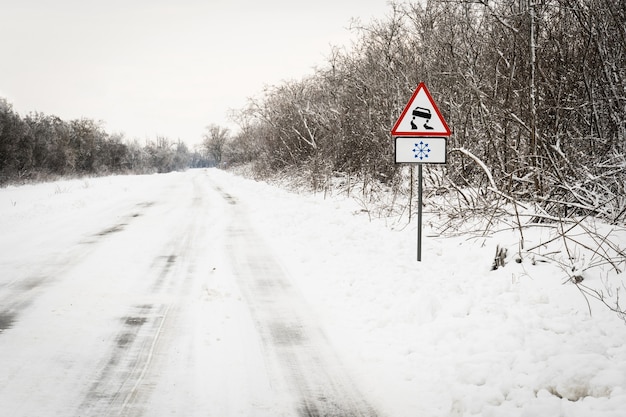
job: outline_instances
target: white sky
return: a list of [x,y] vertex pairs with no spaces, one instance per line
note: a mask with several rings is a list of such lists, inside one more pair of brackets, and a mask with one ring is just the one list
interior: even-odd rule
[[233,127],[228,120],[229,109],[241,109],[249,97],[259,94],[265,85],[277,84],[286,79],[299,79],[313,72],[314,66],[324,66],[332,45],[349,45],[355,35],[348,30],[351,18],[357,18],[364,22],[383,17],[390,11],[387,0],[268,0],[264,1],[246,0],[0,0],[0,97],[5,97],[22,116],[35,110],[67,120],[84,117],[103,122],[107,133],[124,132],[127,138],[152,139],[158,134],[192,144],[199,142],[206,126],[212,123]]

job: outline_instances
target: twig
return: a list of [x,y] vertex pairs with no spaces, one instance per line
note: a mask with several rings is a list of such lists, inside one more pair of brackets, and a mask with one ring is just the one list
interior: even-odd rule
[[584,217],[579,220],[566,231],[563,232],[551,239],[545,242],[543,242],[527,250],[529,252],[542,246],[544,246],[562,237],[581,223],[585,218],[586,217]]

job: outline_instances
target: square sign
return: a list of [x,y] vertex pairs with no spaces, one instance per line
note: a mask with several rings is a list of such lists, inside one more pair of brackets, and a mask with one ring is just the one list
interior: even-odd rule
[[447,152],[447,137],[395,137],[395,163],[434,164],[445,164]]

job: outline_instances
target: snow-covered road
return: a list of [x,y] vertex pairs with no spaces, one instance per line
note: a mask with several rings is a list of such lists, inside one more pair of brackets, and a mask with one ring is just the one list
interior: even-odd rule
[[[515,417],[562,416],[624,417],[626,408],[626,324],[598,300],[584,297],[568,277],[572,261],[581,268],[586,287],[603,291],[612,303],[626,288],[626,237],[626,229],[590,219],[584,225],[603,239],[594,241],[585,230],[572,230],[572,240],[558,239],[559,227],[535,226],[523,230],[525,243],[556,262],[537,262],[531,253],[519,264],[512,260],[521,248],[517,231],[506,226],[491,235],[471,232],[471,224],[459,223],[457,236],[438,236],[436,227],[450,220],[426,205],[423,262],[415,261],[415,220],[389,214],[389,206],[353,190],[350,197],[340,188],[317,194],[295,193],[213,168],[168,174],[78,179],[0,188],[0,417],[93,417],[108,416],[183,417],[358,417]],[[492,270],[495,247],[509,248],[506,266]],[[602,262],[599,253],[612,257],[611,263]],[[600,245],[609,238],[615,246]]]
[[[204,170],[163,177],[142,191],[131,190],[90,202],[62,199],[64,207],[41,207],[32,227],[3,230],[2,244],[13,246],[1,254],[0,301],[0,408],[6,416],[224,416],[376,416],[375,412],[360,395],[317,322],[314,314],[281,266],[281,259],[266,246],[263,236],[248,219],[249,206],[241,203]],[[52,199],[70,190],[56,189]]]

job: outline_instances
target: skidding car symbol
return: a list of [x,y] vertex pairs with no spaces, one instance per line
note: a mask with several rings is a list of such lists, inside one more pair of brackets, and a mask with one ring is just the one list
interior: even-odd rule
[[423,124],[425,130],[431,130],[434,128],[428,125],[428,121],[431,119],[432,115],[430,109],[417,106],[419,107],[414,108],[412,112],[413,118],[411,121],[411,126],[412,130],[417,130],[418,126],[414,123],[415,117],[423,118],[427,121]]

